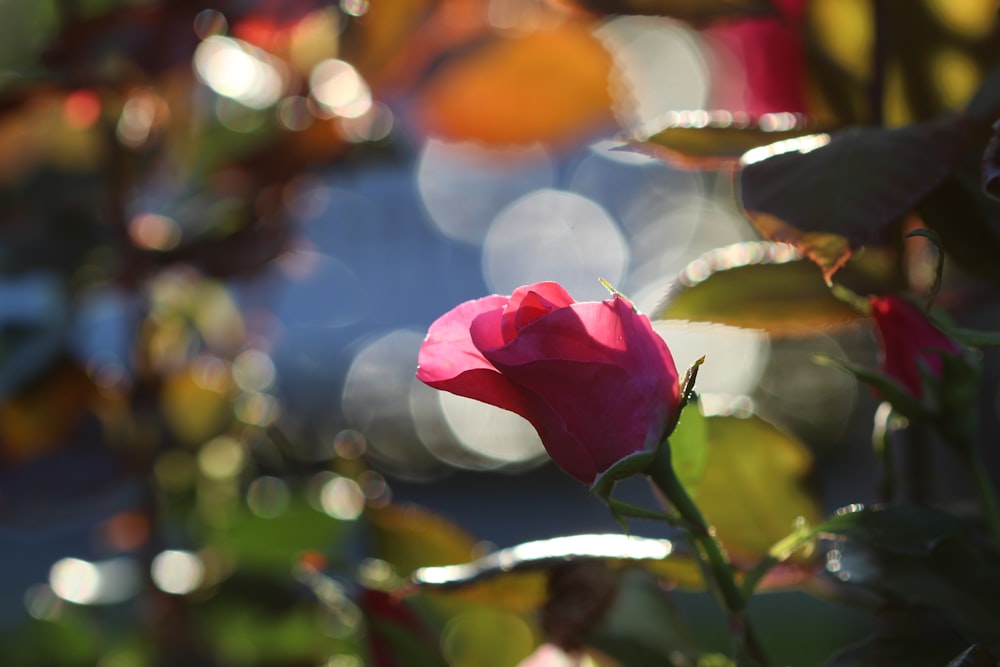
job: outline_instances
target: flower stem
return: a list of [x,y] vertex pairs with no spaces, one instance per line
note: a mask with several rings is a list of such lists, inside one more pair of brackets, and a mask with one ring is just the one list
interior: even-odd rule
[[1000,550],[1000,506],[992,482],[987,473],[983,459],[975,443],[969,443],[961,449],[962,457],[971,477],[984,512],[988,526],[996,548]]
[[648,475],[681,517],[703,565],[703,569],[710,578],[727,616],[728,628],[734,643],[736,665],[762,667],[768,663],[752,630],[746,610],[746,599],[736,582],[733,570],[720,545],[698,508],[677,477],[671,464],[669,444],[665,442],[658,449],[655,457],[647,469]]

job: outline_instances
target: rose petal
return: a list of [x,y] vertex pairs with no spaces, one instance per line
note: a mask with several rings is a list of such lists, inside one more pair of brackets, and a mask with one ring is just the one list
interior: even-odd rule
[[508,301],[506,297],[494,295],[462,303],[438,318],[431,326],[419,352],[417,376],[423,382],[431,384],[453,378],[466,371],[476,369],[494,370],[492,366],[479,351],[472,342],[469,329],[473,320],[481,314],[491,311],[501,312]]
[[518,288],[513,292],[504,313],[502,321],[502,330],[504,342],[508,342],[514,338],[520,329],[555,309],[571,305],[575,302],[565,289],[557,283],[551,282],[543,282]]
[[600,303],[580,303],[551,312],[535,324],[524,327],[513,341],[501,347],[488,347],[496,339],[488,336],[490,317],[480,316],[473,324],[470,337],[487,359],[519,388],[544,399],[544,408],[536,407],[534,416],[525,415],[536,427],[551,457],[572,475],[586,482],[624,456],[657,444],[677,405],[679,393],[676,368],[664,342],[652,329],[647,318],[632,311],[630,304],[618,298]]
[[417,378],[432,387],[484,402],[518,414],[530,421],[537,419],[540,403],[538,398],[516,386],[496,369],[473,344],[470,334],[474,322],[483,319],[482,334],[492,344],[502,344],[499,321],[508,298],[500,296],[491,296],[461,304],[442,316],[432,324],[418,355]]

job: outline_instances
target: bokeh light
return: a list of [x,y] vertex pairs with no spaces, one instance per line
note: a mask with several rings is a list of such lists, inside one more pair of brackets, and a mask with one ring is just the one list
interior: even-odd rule
[[242,352],[233,360],[232,369],[233,378],[238,387],[246,392],[261,392],[270,389],[276,380],[276,370],[270,355],[260,350],[250,349]]
[[424,337],[423,333],[405,329],[391,332],[370,342],[359,351],[352,362],[344,384],[342,402],[344,413],[352,427],[366,434],[368,455],[382,469],[394,475],[410,479],[428,479],[440,474],[443,469],[442,463],[422,444],[409,408],[409,399],[416,366],[417,352]]
[[417,169],[417,182],[422,200],[436,227],[446,236],[471,243],[481,243],[487,234],[490,223],[501,210],[515,200],[535,190],[551,187],[554,182],[554,165],[546,150],[538,145],[525,148],[489,148],[472,144],[458,144],[432,139],[424,143]]
[[574,193],[551,189],[536,190],[519,199],[501,211],[493,221],[483,245],[483,274],[490,289],[497,293],[508,294],[521,285],[548,280],[559,282],[578,300],[592,300],[605,297],[607,293],[597,280],[601,276],[613,284],[620,283],[628,266],[629,254],[626,240],[616,223],[605,210],[591,200]]
[[141,585],[141,578],[137,561],[130,557],[120,557],[97,562],[92,562],[77,558],[64,558],[54,563],[49,572],[49,585],[55,594],[66,601],[82,605],[105,604],[114,604],[131,598],[137,593]]
[[129,237],[137,247],[144,249],[162,251],[172,250],[178,246],[182,238],[182,230],[175,220],[167,216],[150,213],[144,213],[134,217],[130,222],[128,228]]
[[344,138],[351,143],[374,142],[380,141],[388,137],[392,131],[395,123],[393,112],[388,106],[379,102],[374,102],[367,111],[357,116],[351,117],[344,116],[337,119],[339,129]]
[[369,0],[340,0],[339,6],[345,13],[355,17],[359,17],[364,15],[368,11],[370,3]]
[[325,482],[320,492],[320,505],[327,514],[334,518],[342,520],[355,520],[362,512],[365,505],[365,495],[361,487],[354,480],[341,476],[335,475]]
[[659,129],[663,115],[676,109],[699,109],[705,106],[709,88],[708,72],[694,33],[677,22],[655,17],[628,16],[612,19],[595,31],[613,55],[621,78],[616,96],[620,121],[636,135],[648,135]]
[[373,102],[368,85],[354,67],[348,62],[337,59],[327,59],[316,65],[309,77],[311,94],[324,110],[334,115],[350,118],[356,118],[368,112]]
[[272,476],[264,476],[256,479],[249,485],[246,496],[248,506],[253,513],[262,518],[271,519],[279,517],[287,510],[291,500],[291,493],[287,484],[283,479]]
[[198,47],[194,56],[194,68],[201,80],[219,95],[233,99],[250,108],[261,109],[269,107],[278,102],[285,87],[285,69],[281,62],[264,51],[243,41],[217,35],[207,37]]
[[155,585],[161,590],[170,594],[183,595],[196,591],[203,581],[205,569],[201,559],[197,554],[188,551],[178,550],[167,550],[159,553],[152,561],[150,574]]
[[243,446],[237,439],[229,436],[219,436],[206,443],[199,452],[197,457],[199,469],[206,478],[217,480],[225,480],[230,479],[238,475],[244,466],[246,457]]

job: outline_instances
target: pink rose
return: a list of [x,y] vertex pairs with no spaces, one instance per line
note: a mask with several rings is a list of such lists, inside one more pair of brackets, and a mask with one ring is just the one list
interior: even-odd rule
[[881,351],[881,367],[883,372],[910,392],[917,399],[923,398],[923,382],[920,369],[921,364],[935,377],[941,377],[943,367],[942,354],[961,354],[961,348],[956,342],[938,329],[919,308],[907,301],[895,296],[872,296],[869,300]]
[[419,353],[418,379],[433,387],[486,402],[521,415],[534,426],[552,460],[571,475],[587,484],[624,456],[657,446],[677,414],[679,399],[678,374],[671,354],[646,317],[635,312],[629,302],[619,297],[600,302],[575,302],[559,284],[548,282],[520,287],[509,297],[491,296],[460,304],[433,323]]

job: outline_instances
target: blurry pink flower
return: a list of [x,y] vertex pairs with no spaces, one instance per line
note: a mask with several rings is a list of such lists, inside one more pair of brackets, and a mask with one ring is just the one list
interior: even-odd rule
[[679,394],[678,375],[672,356],[645,316],[636,313],[628,302],[619,296],[602,302],[575,302],[560,284],[545,282],[517,288],[510,297],[491,296],[460,304],[433,323],[419,353],[418,378],[433,387],[495,405],[523,416],[534,426],[553,461],[578,480],[591,484],[597,475],[627,455],[654,447],[663,439],[678,410]]
[[804,39],[805,1],[801,0],[782,0],[774,2],[776,13],[720,23],[705,30],[704,35],[721,60],[714,73],[716,81],[710,106],[735,111],[745,111],[754,117],[773,112],[805,113],[806,109],[806,69]]
[[898,383],[917,399],[923,398],[923,382],[920,368],[922,364],[934,377],[941,377],[943,365],[941,354],[961,354],[961,348],[958,343],[939,330],[918,307],[896,296],[872,296],[869,300],[881,351],[881,369],[883,373]]

